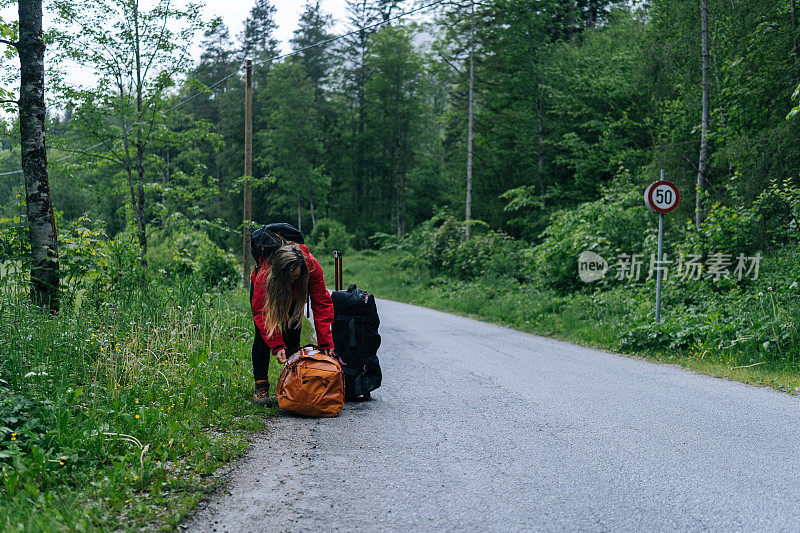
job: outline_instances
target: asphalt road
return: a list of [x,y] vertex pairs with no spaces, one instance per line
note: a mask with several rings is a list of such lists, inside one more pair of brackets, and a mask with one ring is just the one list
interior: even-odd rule
[[380,353],[385,382],[369,402],[347,405],[339,418],[318,420],[277,416],[235,471],[227,493],[213,498],[183,526],[195,531],[656,531],[668,530],[755,531],[800,531],[800,400],[789,395],[542,338],[426,309],[380,300],[383,343]]

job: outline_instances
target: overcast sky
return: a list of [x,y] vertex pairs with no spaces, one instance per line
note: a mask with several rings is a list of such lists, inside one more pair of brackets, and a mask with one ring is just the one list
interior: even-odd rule
[[[205,6],[203,10],[203,19],[207,22],[217,16],[221,16],[229,30],[231,36],[235,41],[243,29],[243,24],[256,0],[200,0]],[[308,0],[271,0],[276,9],[275,20],[277,25],[276,36],[284,53],[291,50],[290,41]],[[323,12],[332,16],[334,24],[329,31],[335,34],[340,34],[345,32],[347,15],[346,6],[347,0],[321,0],[320,4]],[[68,81],[81,85],[90,85],[95,81],[92,72],[67,62],[61,65]],[[18,20],[16,3],[10,3],[0,10],[0,16],[7,22]],[[19,78],[13,74],[10,80],[0,80],[0,85],[14,92],[18,92]],[[201,53],[202,34],[196,34],[191,54],[198,60]],[[427,20],[430,16],[430,9],[410,16],[410,20]],[[45,10],[45,28],[55,24],[54,15],[51,11]],[[149,9],[156,0],[140,0],[141,9]],[[403,10],[407,11],[420,4],[409,0],[405,4]],[[12,72],[16,70],[17,60],[5,60],[12,67]],[[188,0],[174,0],[174,3],[185,5]],[[9,108],[8,113],[15,113]],[[89,2],[93,0],[82,0]]]
[[[205,0],[205,19],[209,20],[214,17],[221,16],[234,38],[242,32],[243,24],[256,0]],[[274,0],[273,3],[276,7],[275,21],[278,26],[276,38],[282,43],[282,52],[288,52],[290,47],[288,42],[291,38],[306,4],[305,0]],[[321,7],[324,12],[333,16],[335,22],[334,33],[337,33],[344,28],[346,17],[346,0],[321,0]]]

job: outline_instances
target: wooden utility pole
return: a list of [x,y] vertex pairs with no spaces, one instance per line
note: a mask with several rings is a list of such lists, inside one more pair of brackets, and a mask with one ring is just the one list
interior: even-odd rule
[[19,41],[11,44],[19,52],[21,81],[19,105],[20,111],[21,160],[26,192],[26,203],[31,251],[31,295],[33,302],[54,312],[59,310],[59,263],[56,228],[49,183],[45,135],[44,64],[45,46],[42,23],[42,0],[20,0],[18,4],[19,10]]
[[474,95],[474,50],[475,46],[474,11],[474,0],[471,2],[470,21],[470,41],[469,64],[468,114],[467,149],[467,168],[466,201],[465,215],[466,225],[466,238],[470,239],[470,229],[472,198],[472,180],[473,158],[473,117]]
[[702,196],[706,186],[707,155],[708,149],[709,111],[709,82],[708,78],[709,62],[708,21],[708,13],[707,0],[701,0],[701,20],[702,42],[702,107],[701,140],[698,169],[696,192],[696,205],[695,220],[696,226],[699,230],[704,218]]
[[250,180],[252,176],[252,62],[249,58],[246,62],[245,116],[245,154],[244,173],[245,175],[243,201],[244,199],[243,218],[243,283],[245,287],[248,285],[251,267],[250,262],[250,223],[252,216],[252,195],[250,185]]
[[[137,213],[138,230],[137,232],[140,245],[140,265],[145,272],[148,268],[147,253],[147,242],[145,196],[144,182],[145,176],[144,164],[145,138],[142,125],[143,117],[143,96],[144,88],[142,78],[143,71],[141,57],[141,40],[138,9],[139,1],[137,0],[133,4],[134,40],[134,50],[136,74],[136,148],[137,152],[136,159],[137,188],[136,199],[133,205],[134,212]],[[141,286],[146,287],[148,278],[144,275],[141,279]]]

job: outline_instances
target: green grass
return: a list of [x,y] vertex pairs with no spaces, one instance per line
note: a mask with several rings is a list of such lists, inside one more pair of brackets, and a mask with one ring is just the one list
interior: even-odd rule
[[[54,317],[42,314],[28,305],[25,296],[4,285],[0,297],[0,531],[14,531],[172,529],[205,494],[219,486],[218,468],[247,450],[249,434],[260,429],[275,411],[251,403],[253,384],[250,350],[254,328],[246,290],[206,293],[193,282],[180,286],[151,285],[147,295],[131,287],[82,302],[80,309]],[[280,369],[272,358],[270,372],[273,389]],[[304,339],[308,342],[309,328],[304,327]]]
[[[795,295],[780,300],[771,293],[759,296],[756,288],[727,302],[724,295],[710,293],[703,295],[709,302],[702,314],[665,298],[664,323],[657,327],[652,324],[652,290],[648,287],[619,287],[593,293],[577,293],[563,295],[512,280],[482,279],[469,282],[433,276],[408,261],[408,256],[397,252],[359,252],[344,256],[344,285],[354,282],[379,297],[427,307],[502,325],[523,331],[686,368],[705,374],[774,388],[794,394],[800,391],[800,372],[797,361],[800,339],[793,324],[791,303],[798,301]],[[322,257],[321,262],[331,286],[333,277],[332,258]],[[781,342],[764,345],[765,339],[778,338]],[[726,344],[719,340],[727,336],[736,340]]]

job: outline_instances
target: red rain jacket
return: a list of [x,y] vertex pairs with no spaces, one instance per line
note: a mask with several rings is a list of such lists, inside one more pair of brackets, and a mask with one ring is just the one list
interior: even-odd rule
[[[301,243],[300,247],[304,256],[309,272],[308,291],[310,298],[319,349],[333,349],[333,344],[331,330],[334,314],[333,306],[330,294],[327,291],[322,268],[306,246]],[[265,317],[263,312],[266,299],[266,282],[271,266],[269,261],[264,261],[258,270],[254,270],[250,278],[253,285],[253,295],[251,299],[251,306],[255,323],[262,337],[273,353],[286,348],[279,328],[270,336],[266,330]]]

